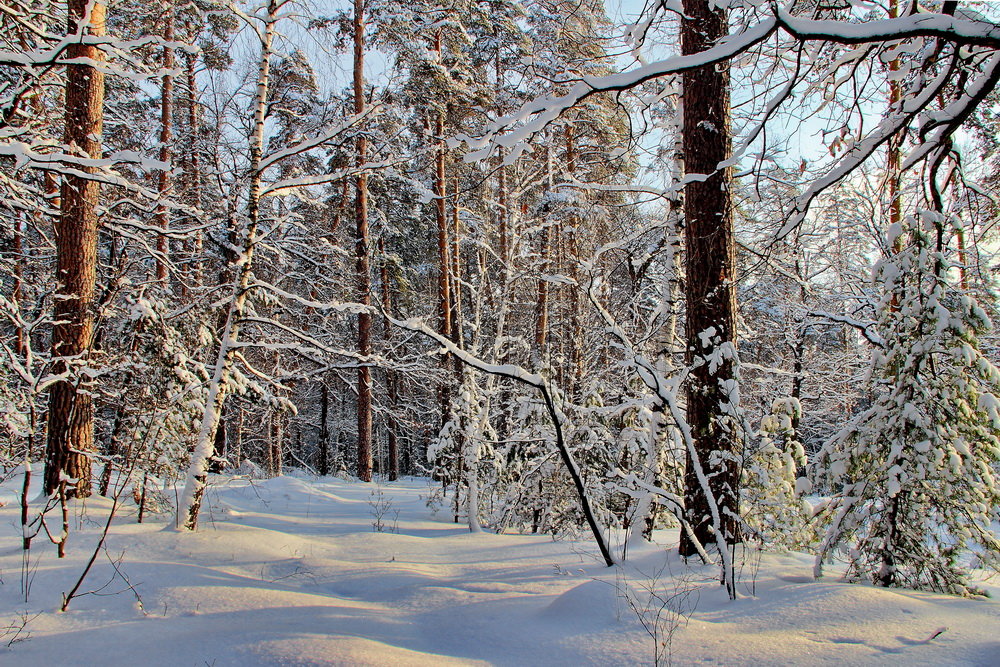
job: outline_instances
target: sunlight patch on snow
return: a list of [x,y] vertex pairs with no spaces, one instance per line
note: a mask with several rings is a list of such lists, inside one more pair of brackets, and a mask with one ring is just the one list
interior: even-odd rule
[[[648,586],[678,606],[671,648],[673,664],[987,664],[997,655],[1000,606],[994,601],[978,601],[810,578],[811,556],[804,554],[765,554],[758,569],[745,568],[739,586],[741,599],[729,602],[712,566],[686,565],[671,548],[649,544],[631,545],[629,562],[617,569],[604,568],[590,542],[555,541],[543,535],[474,534],[426,508],[427,481],[412,479],[381,486],[399,514],[395,533],[373,531],[368,485],[340,480],[285,477],[262,482],[218,477],[209,489],[204,526],[194,535],[162,530],[169,516],[139,526],[127,509],[112,527],[109,548],[140,592],[147,615],[142,616],[131,593],[78,598],[67,614],[53,613],[87,558],[109,504],[99,497],[87,501],[87,516],[74,516],[68,558],[59,562],[49,544],[38,541],[31,554],[39,559],[29,603],[19,600],[20,534],[10,529],[0,539],[0,606],[5,626],[15,613],[39,614],[28,624],[29,639],[0,650],[0,662],[55,665],[80,664],[79,655],[100,656],[104,664],[189,665],[243,665],[652,664],[652,642],[629,603],[649,604]],[[107,559],[98,561],[88,583],[96,588],[112,578]],[[16,502],[0,509],[5,522],[16,527]],[[674,545],[676,533],[656,533],[661,544]]]

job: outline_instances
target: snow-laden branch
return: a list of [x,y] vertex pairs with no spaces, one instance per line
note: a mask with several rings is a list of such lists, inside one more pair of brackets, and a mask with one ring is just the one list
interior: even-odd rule
[[1000,49],[1000,25],[983,20],[974,20],[943,14],[920,13],[908,16],[855,23],[836,20],[815,20],[795,17],[786,9],[778,7],[776,13],[777,25],[786,33],[801,41],[822,41],[843,44],[861,44],[885,42],[923,37],[935,38],[962,46],[978,46],[996,50]]
[[[638,378],[653,392],[664,407],[669,411],[681,434],[691,465],[710,511],[716,544],[722,562],[723,580],[731,597],[736,597],[734,566],[731,553],[722,526],[722,513],[704,468],[689,425],[680,407],[677,394],[687,375],[688,368],[672,379],[665,378],[654,363],[637,350],[630,338],[598,298],[596,292],[597,280],[591,279],[587,287],[587,295],[592,305],[604,322],[607,332],[617,340],[629,358],[630,364]],[[595,264],[600,255],[596,255],[591,261],[583,263],[585,270],[593,276]],[[702,545],[691,534],[692,542],[702,558],[707,555]]]
[[707,563],[712,560],[698,539],[690,523],[684,515],[684,505],[683,498],[656,485],[639,478],[634,472],[626,474],[622,471],[617,471],[624,485],[616,485],[615,490],[637,499],[634,488],[656,496],[667,503],[671,512],[678,521],[702,560]]
[[[28,166],[41,169],[56,170],[63,166],[69,165],[86,169],[104,169],[119,164],[133,164],[147,171],[165,170],[171,167],[166,163],[146,157],[135,151],[116,151],[102,158],[91,158],[86,156],[72,154],[59,150],[52,152],[38,152],[37,147],[20,141],[4,141],[0,138],[0,156],[14,158],[16,169]],[[90,178],[99,179],[100,175],[90,174]]]
[[648,81],[729,60],[749,50],[780,30],[801,42],[815,41],[848,44],[877,43],[925,37],[937,38],[960,46],[977,46],[1000,50],[1000,26],[983,20],[973,20],[941,14],[924,14],[859,23],[831,20],[813,20],[794,17],[786,9],[778,8],[775,15],[725,38],[712,47],[696,54],[674,56],[624,72],[601,76],[584,76],[563,96],[542,96],[524,104],[517,112],[497,119],[480,138],[459,134],[453,141],[466,143],[472,150],[465,156],[467,161],[483,159],[496,147],[511,149],[504,162],[510,164],[523,152],[524,144],[568,110],[595,94],[633,89]]
[[240,347],[254,346],[272,350],[283,349],[301,353],[304,349],[300,343],[304,343],[318,351],[329,355],[349,358],[357,361],[357,366],[372,365],[383,365],[356,351],[328,346],[314,337],[300,330],[281,323],[274,319],[257,316],[244,316],[241,322],[268,326],[273,327],[288,334],[299,341],[299,344],[277,343],[241,343]]
[[820,194],[852,173],[866,161],[880,147],[910,124],[916,116],[935,100],[940,92],[951,81],[953,72],[951,67],[943,67],[935,79],[923,88],[917,96],[904,100],[899,111],[884,118],[875,129],[849,149],[825,175],[813,181],[807,189],[795,199],[790,215],[776,236],[776,240],[780,240],[792,232],[805,218],[813,202]]
[[960,96],[941,111],[930,114],[926,127],[920,129],[922,136],[931,130],[936,129],[931,137],[922,141],[920,145],[909,154],[900,168],[904,171],[910,168],[944,143],[986,98],[996,87],[1000,77],[1000,53],[991,58],[980,76],[964,88]]
[[314,136],[305,138],[294,144],[263,157],[258,168],[262,171],[287,157],[303,153],[325,144],[373,115],[381,108],[377,105],[373,105],[360,114],[352,115],[325,128]]
[[[81,44],[100,47],[110,47],[116,51],[129,51],[147,47],[162,47],[190,53],[197,53],[197,47],[181,42],[164,40],[161,36],[148,35],[132,40],[124,40],[106,36],[83,34],[79,32],[61,37],[53,35],[40,35],[53,41],[52,46],[26,51],[12,51],[0,50],[0,66],[13,67],[35,67],[47,65],[80,63],[82,59],[77,58],[71,59],[60,57],[73,44]],[[87,59],[86,64],[93,64],[110,73],[119,74],[118,70],[106,64]],[[89,27],[88,22],[80,21],[82,26]]]
[[530,372],[519,366],[511,364],[494,364],[481,359],[461,348],[452,341],[432,329],[422,319],[397,320],[387,314],[383,314],[387,321],[398,327],[422,334],[438,343],[447,352],[451,354],[464,364],[485,373],[514,379],[535,388],[541,394],[555,430],[556,446],[568,470],[578,494],[582,510],[606,564],[610,567],[615,564],[607,540],[606,533],[598,523],[589,501],[579,468],[563,437],[562,425],[566,418],[556,406],[547,382],[541,375]]
[[367,162],[363,165],[338,170],[321,174],[302,176],[279,180],[262,189],[261,198],[281,194],[288,190],[307,186],[324,184],[339,181],[356,175],[360,173],[377,170],[382,168],[397,165],[398,159],[376,162]]
[[542,96],[523,105],[519,111],[496,120],[483,136],[475,138],[464,134],[457,135],[451,143],[464,142],[472,149],[465,157],[466,162],[487,158],[495,147],[511,149],[504,159],[504,164],[511,164],[523,153],[525,143],[571,108],[598,93],[628,90],[648,81],[729,60],[763,41],[776,31],[777,21],[771,18],[723,40],[716,45],[698,54],[676,56],[642,66],[625,72],[602,76],[585,76],[563,96]]
[[[582,77],[562,96],[544,95],[524,104],[518,111],[498,119],[477,137],[461,134],[450,140],[452,144],[464,143],[471,149],[464,159],[471,161],[484,159],[496,148],[507,149],[504,164],[510,164],[522,154],[533,137],[569,110],[595,94],[633,89],[648,81],[727,61],[747,52],[777,33],[783,33],[799,43],[831,43],[848,45],[881,44],[928,38],[956,46],[1000,50],[1000,25],[980,18],[927,13],[858,23],[836,20],[814,20],[793,16],[789,9],[776,6],[773,15],[722,39],[713,46],[697,54],[677,55],[616,74]],[[828,172],[818,179],[797,199],[787,221],[778,234],[779,239],[787,235],[803,220],[816,196],[854,171],[880,146],[897,134],[931,103],[950,78],[949,68],[944,68],[936,80],[904,103],[900,111],[889,116],[873,131],[847,151]],[[996,85],[1000,77],[999,56],[994,56],[983,74],[932,123],[937,131],[908,156],[903,169],[911,168],[947,139]],[[732,156],[717,167],[728,167],[742,155],[759,134],[766,122],[793,93],[800,67],[797,63],[792,79],[767,106],[764,117]],[[688,175],[689,179],[706,175]]]
[[304,307],[324,311],[340,312],[352,315],[367,313],[374,315],[378,315],[378,310],[372,306],[355,302],[327,301],[316,301],[284,290],[271,283],[255,277],[254,281],[248,286],[247,290],[257,288],[266,289],[275,295],[295,302]]
[[885,341],[875,328],[875,323],[858,320],[849,316],[837,314],[819,310],[813,310],[808,312],[809,316],[826,319],[835,322],[845,324],[854,328],[860,332],[871,344],[877,347],[885,347]]

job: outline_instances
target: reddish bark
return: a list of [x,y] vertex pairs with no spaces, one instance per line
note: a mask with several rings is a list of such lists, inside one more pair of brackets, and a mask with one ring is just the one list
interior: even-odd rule
[[[58,291],[55,301],[52,339],[53,373],[60,374],[70,370],[70,360],[86,362],[92,343],[94,324],[93,306],[95,289],[98,228],[97,207],[100,195],[99,183],[82,176],[65,174],[61,186],[60,217],[55,227]],[[50,387],[44,489],[49,494],[59,491],[62,474],[79,481],[66,491],[69,496],[86,497],[91,494],[91,456],[93,449],[93,406],[86,376],[70,374]],[[66,59],[78,61],[66,66],[65,125],[64,141],[73,150],[92,158],[100,158],[103,126],[104,73],[86,62],[103,62],[106,56],[96,46],[76,42],[67,46]],[[68,32],[73,35],[84,25],[83,33],[99,36],[105,35],[105,6],[85,0],[68,0]],[[89,5],[91,13],[85,16]]]

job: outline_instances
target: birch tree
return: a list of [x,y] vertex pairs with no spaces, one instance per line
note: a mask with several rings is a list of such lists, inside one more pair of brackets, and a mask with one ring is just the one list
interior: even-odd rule
[[227,393],[227,377],[238,344],[241,319],[249,292],[259,223],[264,165],[263,158],[265,124],[269,92],[272,50],[280,8],[289,0],[269,0],[261,27],[257,33],[260,38],[260,56],[253,110],[254,114],[249,146],[249,188],[245,223],[240,232],[242,244],[240,256],[236,263],[236,275],[218,347],[198,436],[187,473],[187,478],[178,510],[179,520],[184,528],[192,531],[196,528],[207,476],[208,462],[214,448],[215,439]]

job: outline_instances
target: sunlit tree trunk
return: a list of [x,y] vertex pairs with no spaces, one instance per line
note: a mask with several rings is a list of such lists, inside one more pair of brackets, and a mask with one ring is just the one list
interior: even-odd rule
[[[584,372],[584,350],[585,340],[579,290],[576,286],[580,284],[579,262],[581,251],[581,217],[575,214],[569,217],[570,227],[567,241],[568,249],[568,259],[567,274],[573,282],[569,295],[569,315],[571,334],[567,342],[570,347],[569,359],[570,363],[568,387],[571,399],[578,402],[581,398]],[[573,123],[568,123],[565,128],[564,136],[566,143],[566,166],[571,179],[576,177],[577,163],[577,151],[576,138]]]
[[[58,291],[55,301],[52,340],[53,374],[69,374],[50,387],[44,489],[49,494],[57,492],[63,475],[78,480],[67,494],[85,498],[91,494],[91,452],[94,448],[92,398],[86,379],[74,380],[71,366],[76,362],[85,363],[92,343],[94,323],[93,305],[96,279],[98,228],[97,208],[100,195],[99,182],[72,174],[65,174],[62,181],[60,215],[55,231]],[[99,48],[76,41],[67,47],[66,58],[76,62],[66,66],[65,119],[65,142],[71,151],[92,158],[100,158],[103,127],[104,72],[88,63],[104,63],[105,55]],[[68,32],[102,37],[105,33],[105,5],[87,0],[68,0]]]
[[[168,165],[158,173],[158,192],[161,199],[168,195],[171,185],[171,170],[170,166],[172,139],[173,94],[174,82],[173,77],[174,59],[173,48],[167,44],[163,48],[163,59],[162,64],[165,71],[162,78],[160,111],[161,117],[159,160]],[[166,234],[169,227],[167,207],[161,203],[157,209],[156,219],[157,225],[162,231],[157,240],[156,279],[161,282],[166,280],[168,271],[169,251],[169,240]],[[174,41],[174,29],[172,12],[168,9],[164,20],[163,39],[168,42]]]
[[320,383],[320,419],[318,441],[318,460],[317,465],[318,471],[321,476],[325,476],[330,474],[329,452],[329,430],[328,421],[329,399],[329,389],[327,383],[324,381]]
[[[185,103],[186,104],[188,131],[188,168],[187,180],[188,188],[187,197],[188,203],[199,211],[202,205],[201,186],[200,134],[200,115],[196,68],[197,58],[195,54],[185,54],[185,73],[187,92]],[[202,278],[202,258],[203,234],[199,229],[189,241],[189,254],[192,281],[194,285],[200,285]],[[189,27],[190,38],[195,37],[193,28]]]
[[[21,219],[17,218],[14,223],[12,251],[15,258],[13,282],[11,293],[11,301],[19,310],[21,306],[23,280],[24,256],[23,232]],[[15,325],[14,340],[14,351],[20,357],[25,357],[27,353],[26,336],[24,328],[19,322]]]
[[[533,353],[534,357],[533,362],[536,367],[544,366],[546,359],[545,349],[547,341],[549,312],[549,283],[542,275],[537,282],[537,298],[535,310],[535,333]],[[543,275],[549,271],[550,250],[552,239],[552,227],[546,223],[541,233],[541,238],[539,250],[539,270]],[[554,185],[551,150],[546,144],[545,150],[546,158],[547,188],[550,193]]]
[[180,501],[178,514],[183,527],[189,530],[196,529],[207,476],[208,464],[214,448],[228,392],[227,380],[234,354],[238,346],[238,337],[251,279],[260,213],[260,204],[263,176],[262,164],[265,123],[267,114],[270,80],[270,62],[279,8],[283,2],[270,0],[263,32],[254,107],[254,122],[250,140],[250,177],[246,224],[242,234],[242,255],[234,260],[236,276],[223,327],[198,436],[187,473],[187,481]]

